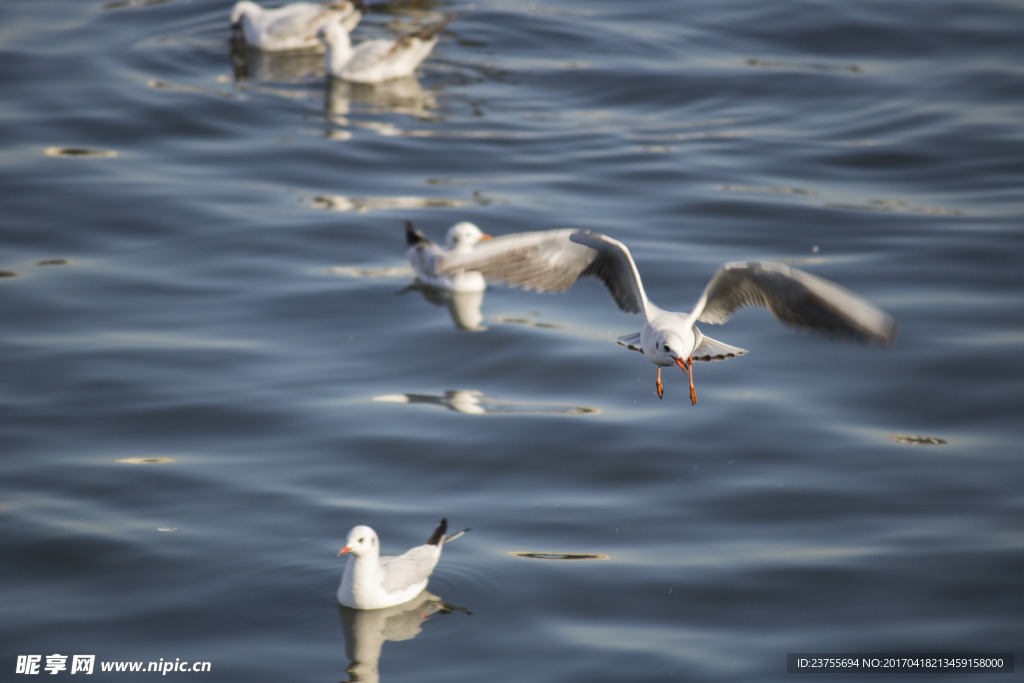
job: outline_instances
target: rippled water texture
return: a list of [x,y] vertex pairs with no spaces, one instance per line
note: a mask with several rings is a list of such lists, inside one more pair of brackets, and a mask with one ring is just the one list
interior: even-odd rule
[[[211,681],[525,681],[786,680],[786,652],[1012,651],[1024,641],[1022,450],[1024,139],[1024,5],[1017,1],[685,2],[626,1],[396,2],[368,13],[355,38],[386,37],[458,13],[416,76],[376,87],[326,83],[320,55],[231,54],[226,0],[9,0],[0,5],[2,240],[0,254],[0,536],[3,540],[0,670],[11,672],[18,654],[95,654],[98,661],[209,660],[212,673],[168,676]],[[894,314],[902,331],[892,351],[836,344],[793,333],[755,309],[706,332],[751,354],[695,367],[699,405],[690,407],[685,375],[665,370],[666,398],[655,397],[653,365],[611,341],[640,328],[592,281],[556,297],[494,287],[474,300],[411,287],[402,227],[408,219],[434,240],[461,219],[494,234],[569,226],[601,231],[630,245],[651,299],[668,309],[687,309],[723,261],[781,259],[857,291]],[[449,546],[421,602],[374,615],[340,613],[334,598],[344,559],[335,557],[351,525],[374,526],[387,552],[421,543],[441,517],[472,532]],[[96,673],[94,680],[135,680],[145,675]]]

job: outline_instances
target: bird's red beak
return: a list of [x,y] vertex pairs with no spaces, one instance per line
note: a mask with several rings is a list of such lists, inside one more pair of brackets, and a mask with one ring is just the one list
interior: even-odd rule
[[493,236],[492,236],[488,234],[483,234],[479,239],[478,241],[485,241],[493,239]]
[[342,556],[340,555],[350,552],[352,549],[350,547],[346,546],[339,551],[338,556]]
[[675,364],[682,369],[685,373],[689,374],[689,372],[686,365],[686,361],[682,359],[678,358],[674,358]]

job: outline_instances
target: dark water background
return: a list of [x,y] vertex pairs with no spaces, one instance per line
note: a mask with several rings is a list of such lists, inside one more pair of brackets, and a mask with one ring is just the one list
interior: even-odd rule
[[[352,524],[373,525],[387,552],[423,542],[440,516],[474,531],[447,549],[429,590],[474,614],[434,615],[414,639],[383,645],[382,681],[527,681],[786,680],[785,653],[797,651],[1017,651],[1024,640],[1024,466],[1022,460],[1024,313],[1024,3],[1017,1],[688,2],[612,1],[397,3],[366,17],[355,37],[379,37],[459,11],[416,80],[376,89],[325,84],[319,58],[231,60],[225,0],[121,2],[9,0],[0,5],[0,269],[17,275],[0,280],[0,579],[0,668],[6,681],[18,654],[94,654],[102,660],[210,660],[213,673],[168,675],[207,681],[340,681],[349,663],[334,597],[343,562],[334,556]],[[630,245],[651,299],[666,308],[687,309],[722,261],[786,258],[869,297],[898,317],[902,332],[893,351],[827,343],[784,330],[762,311],[746,311],[709,335],[753,351],[746,358],[696,367],[699,405],[690,407],[682,372],[667,372],[665,400],[655,398],[653,365],[608,340],[640,329],[594,282],[553,297],[492,287],[483,300],[483,331],[457,331],[446,309],[405,288],[403,220],[439,239],[451,223],[469,219],[493,234],[571,226],[602,231]],[[563,562],[512,557],[515,550],[604,554],[608,560]],[[116,151],[117,157],[47,156],[50,146]],[[947,444],[900,443],[892,434],[925,435]],[[95,680],[139,680],[156,674],[95,674]],[[991,673],[948,677],[991,682]]]

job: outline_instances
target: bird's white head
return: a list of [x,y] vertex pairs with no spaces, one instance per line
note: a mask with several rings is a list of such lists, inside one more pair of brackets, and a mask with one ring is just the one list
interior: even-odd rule
[[234,5],[231,17],[231,26],[237,26],[243,17],[247,15],[254,16],[262,12],[262,8],[258,5],[248,0],[241,0]]
[[341,21],[330,21],[320,29],[318,35],[329,48],[343,51],[347,53],[351,48],[351,40],[348,32]]
[[325,59],[328,73],[338,75],[352,57],[353,50],[349,33],[340,21],[331,21],[318,32],[318,36],[324,43],[326,47]]
[[379,546],[377,534],[373,529],[367,526],[360,525],[355,527],[350,531],[346,541],[346,545],[339,551],[338,555],[349,553],[357,557],[368,555],[379,555]]
[[650,356],[661,365],[679,365],[689,357],[693,350],[694,342],[692,330],[689,334],[681,334],[672,330],[667,330],[659,333],[656,338],[654,352]]
[[352,55],[352,41],[341,22],[331,22],[316,34],[324,43],[328,47],[325,56],[327,60],[327,73],[339,75]]
[[447,236],[447,248],[454,250],[462,250],[469,249],[478,242],[491,239],[491,236],[484,233],[474,224],[465,221],[453,225],[449,230]]

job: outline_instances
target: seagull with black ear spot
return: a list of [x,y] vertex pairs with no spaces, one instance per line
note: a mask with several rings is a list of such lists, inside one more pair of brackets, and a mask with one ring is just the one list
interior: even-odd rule
[[379,540],[375,531],[367,526],[356,526],[349,533],[345,545],[337,555],[350,554],[348,559],[337,595],[338,603],[356,609],[379,609],[401,604],[411,600],[426,588],[430,576],[440,557],[444,544],[462,536],[469,528],[447,537],[447,518],[441,520],[425,544],[413,548],[398,556],[380,556]]
[[627,247],[617,240],[589,230],[564,229],[513,234],[492,239],[465,253],[443,253],[435,269],[442,274],[464,271],[478,271],[484,278],[539,292],[560,292],[569,289],[579,278],[593,277],[603,282],[620,311],[643,315],[642,331],[618,338],[618,344],[643,354],[658,367],[656,387],[659,398],[663,398],[661,367],[679,366],[689,377],[691,404],[698,402],[693,381],[693,361],[725,360],[748,352],[707,337],[696,326],[697,322],[724,324],[736,310],[749,306],[765,307],[784,325],[838,339],[891,347],[899,330],[892,317],[860,296],[832,282],[781,263],[771,262],[732,262],[719,267],[690,312],[673,312],[660,309],[647,298],[636,266]]

